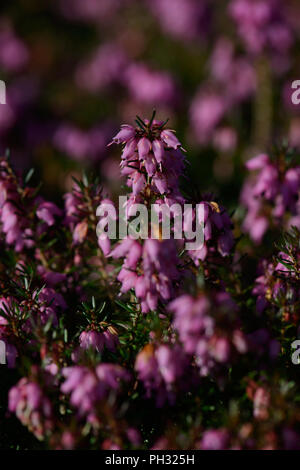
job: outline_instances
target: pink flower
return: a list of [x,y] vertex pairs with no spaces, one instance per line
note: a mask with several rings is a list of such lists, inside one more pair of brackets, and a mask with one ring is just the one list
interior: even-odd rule
[[228,448],[229,442],[229,434],[227,430],[223,429],[219,429],[215,430],[213,429],[209,429],[203,433],[202,439],[200,444],[200,448],[203,450],[225,450]]
[[178,345],[171,347],[168,345],[161,344],[156,348],[152,344],[148,344],[144,348],[137,356],[135,366],[140,381],[142,381],[146,390],[146,396],[149,397],[155,393],[157,406],[161,407],[167,399],[172,404],[174,404],[175,398],[175,384],[180,385],[180,380],[184,374],[186,365],[186,359],[181,349]]
[[84,349],[94,348],[96,351],[101,352],[103,351],[105,347],[109,350],[113,352],[115,351],[119,344],[119,340],[117,335],[115,331],[111,332],[111,326],[103,332],[93,330],[83,331],[79,338],[81,348]]
[[28,50],[25,44],[14,33],[9,27],[1,27],[0,32],[0,40],[1,44],[0,55],[0,61],[1,67],[9,72],[16,72],[23,68],[26,63],[27,63],[29,55]]
[[164,31],[174,37],[186,41],[194,41],[205,36],[210,26],[209,3],[205,0],[200,1],[194,0],[147,0],[150,7]]
[[142,160],[146,158],[144,157],[147,157],[151,149],[151,143],[148,138],[142,137],[138,142],[137,149],[138,147],[139,158]]
[[254,408],[253,413],[255,418],[259,420],[265,420],[268,418],[269,414],[268,409],[270,401],[270,394],[268,390],[263,387],[258,387],[256,391],[255,392],[253,400],[254,406]]
[[135,135],[135,130],[132,126],[128,125],[123,125],[122,124],[121,129],[117,135],[113,138],[113,142],[119,144],[130,141]]
[[78,409],[79,416],[87,416],[87,418],[92,420],[94,415],[95,409],[98,403],[105,399],[113,392],[118,393],[121,387],[121,382],[126,382],[130,380],[130,376],[128,372],[120,366],[106,363],[102,363],[93,370],[82,366],[76,366],[65,368],[62,371],[65,381],[60,388],[63,393],[71,395],[70,400],[71,404]]
[[223,117],[226,110],[227,105],[223,97],[217,94],[200,91],[193,100],[190,110],[191,121],[195,135],[200,144],[204,144],[208,142],[213,132]]
[[91,347],[95,349],[99,352],[101,352],[104,348],[104,339],[102,334],[98,332],[94,331],[83,331],[80,336],[79,339],[80,343],[80,347],[84,349],[88,349]]
[[255,175],[250,175],[244,184],[241,194],[241,202],[247,209],[247,213],[243,225],[244,230],[247,232],[255,243],[260,243],[269,226],[273,227],[284,221],[288,227],[289,221],[293,218],[297,219],[299,212],[298,200],[300,188],[300,167],[296,166],[289,168],[283,168],[279,161],[272,161],[267,155],[263,154],[248,161],[246,164],[247,169],[251,171],[256,171]]
[[285,4],[280,0],[271,0],[267,2],[260,0],[232,0],[229,5],[229,11],[237,25],[238,32],[250,53],[255,54],[261,53],[268,48],[274,53],[287,53],[293,42],[292,32],[285,20],[284,8]]
[[133,64],[128,67],[125,73],[125,83],[127,86],[131,95],[136,101],[152,105],[165,104],[174,106],[178,94],[177,92],[175,83],[172,77],[166,72],[151,69],[147,66],[139,63],[140,64]]
[[173,131],[169,130],[163,130],[161,133],[161,138],[163,141],[167,146],[168,147],[176,149],[181,147],[181,144],[175,135]]
[[[234,239],[232,230],[233,226],[232,222],[226,210],[215,202],[207,200],[208,201],[201,201],[198,205],[197,211],[193,209],[184,219],[184,227],[189,227],[191,223],[195,223],[197,216],[199,222],[203,226],[198,230],[203,230],[203,242],[196,249],[187,251],[189,255],[198,266],[199,260],[203,261],[210,256],[215,256],[217,251],[223,257],[230,255],[234,245]],[[211,199],[211,197],[207,195],[207,199]],[[194,239],[189,240],[194,242]]]

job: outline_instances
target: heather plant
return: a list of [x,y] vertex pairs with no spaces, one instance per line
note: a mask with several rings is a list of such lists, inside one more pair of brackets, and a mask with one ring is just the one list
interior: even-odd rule
[[[189,156],[184,157],[181,143],[165,122],[156,120],[154,112],[150,120],[137,117],[136,126],[124,125],[111,142],[121,145],[120,174],[126,176],[126,221],[132,221],[134,203],[141,203],[149,210],[162,204],[182,206],[188,201],[192,207],[182,224],[195,223],[195,203],[200,201],[204,236],[203,246],[197,250],[187,250],[184,237],[163,239],[160,230],[161,219],[148,219],[147,237],[128,235],[120,240],[98,231],[98,207],[107,203],[114,205],[96,179],[85,173],[81,180],[74,178],[73,187],[57,205],[42,197],[40,187],[31,185],[33,173],[15,174],[8,156],[1,158],[1,192],[0,337],[5,346],[7,366],[1,366],[6,392],[7,413],[5,419],[9,425],[3,435],[3,447],[66,449],[169,449],[273,449],[299,448],[298,378],[291,357],[291,345],[299,333],[299,229],[295,227],[282,234],[269,258],[257,261],[254,248],[261,238],[254,237],[254,242],[240,234],[246,223],[230,216],[211,194],[199,196],[181,190],[181,177],[188,178],[184,171]],[[281,167],[263,154],[247,162],[247,169],[259,171],[251,182],[249,197],[245,199],[245,188],[241,200],[247,202],[250,212],[256,203],[261,214],[266,204],[273,205],[268,215],[269,226],[284,229],[286,221],[297,221],[298,166],[289,163],[289,153],[280,153]],[[15,426],[22,429],[20,441],[15,442],[12,430]],[[177,214],[170,211],[172,228]],[[245,255],[245,243],[252,249]],[[252,268],[255,263],[259,276]]]

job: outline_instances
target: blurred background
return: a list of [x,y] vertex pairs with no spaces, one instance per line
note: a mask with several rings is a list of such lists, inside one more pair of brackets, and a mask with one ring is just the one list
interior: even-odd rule
[[243,161],[261,151],[268,151],[284,139],[296,147],[300,146],[300,107],[291,103],[291,83],[300,77],[300,4],[298,0],[16,0],[1,0],[0,15],[0,78],[7,84],[7,105],[0,105],[0,149],[2,153],[9,149],[15,167],[22,171],[36,167],[35,179],[43,181],[43,194],[57,201],[72,184],[71,175],[77,176],[85,169],[92,169],[100,176],[107,193],[120,192],[119,160],[120,149],[107,145],[122,123],[134,124],[135,114],[148,118],[156,107],[158,119],[170,119],[170,128],[174,128],[187,151],[189,163],[188,173],[192,181],[188,186],[196,190],[213,192],[229,208],[235,208],[244,174]]

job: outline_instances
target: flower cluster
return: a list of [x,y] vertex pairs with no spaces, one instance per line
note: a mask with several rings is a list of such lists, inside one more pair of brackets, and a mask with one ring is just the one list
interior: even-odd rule
[[196,40],[204,36],[209,25],[207,21],[208,17],[209,6],[208,2],[204,1],[200,3],[195,0],[185,0],[181,1],[175,0],[160,0],[149,1],[147,0],[151,9],[157,17],[162,27],[165,31],[173,36],[180,38],[186,41],[191,41]]
[[76,182],[71,193],[65,194],[65,214],[66,212],[65,222],[73,232],[73,240],[75,244],[82,244],[86,238],[91,224],[95,222],[95,214],[97,205],[101,202],[101,192],[100,187],[96,186],[91,188],[84,185],[79,186]]
[[86,416],[88,420],[93,421],[96,417],[96,409],[100,402],[113,393],[118,391],[120,387],[120,381],[128,381],[130,378],[128,372],[117,365],[107,363],[103,363],[97,366],[95,370],[80,366],[74,366],[62,369],[62,373],[65,378],[65,380],[61,387],[62,392],[66,394],[70,394],[70,403],[78,410],[79,416]]
[[[113,139],[113,143],[124,144],[121,165],[121,173],[127,176],[127,184],[132,190],[126,203],[127,218],[131,217],[131,208],[135,202],[141,202],[147,206],[152,202],[159,207],[159,203],[163,201],[170,205],[174,203],[183,201],[179,188],[179,179],[184,167],[184,158],[180,150],[181,146],[180,142],[172,131],[164,128],[165,123],[155,120],[153,114],[152,119],[148,121],[137,118],[138,128],[127,125],[123,125],[120,131]],[[178,269],[179,261],[176,245],[173,239],[165,240],[158,239],[137,240],[129,236],[116,245],[108,255],[116,259],[124,258],[124,262],[117,279],[122,283],[121,292],[125,293],[134,288],[136,296],[140,300],[143,313],[156,309],[159,300],[165,302],[172,298],[174,291],[174,283],[180,279],[180,273]],[[152,233],[151,222],[148,230],[146,226],[147,232]]]
[[139,353],[136,358],[135,368],[137,372],[139,380],[143,383],[148,398],[155,394],[157,407],[162,407],[166,400],[174,405],[176,398],[176,386],[181,388],[184,383],[184,377],[186,374],[186,368],[188,364],[186,356],[179,345],[171,346],[165,344],[161,344],[156,348],[151,342],[142,349]]
[[249,171],[256,171],[255,177],[250,176],[246,181],[241,194],[241,202],[247,209],[247,213],[243,225],[244,230],[249,234],[253,241],[260,243],[269,226],[283,224],[288,227],[299,224],[299,216],[300,166],[297,165],[286,168],[286,162],[283,156],[279,157],[277,161],[272,161],[269,156],[264,153],[246,162],[246,166]]
[[[56,218],[62,215],[61,211],[54,203],[46,201],[40,197],[36,197],[34,188],[23,188],[19,177],[13,174],[7,160],[2,160],[0,166],[0,187],[1,191],[0,206],[0,211],[1,231],[6,235],[6,243],[9,245],[14,245],[16,251],[21,251],[25,248],[31,248],[34,246],[33,233],[31,227],[32,218],[37,217],[41,222],[37,233],[40,235],[47,230],[49,226],[53,226],[56,222]],[[23,207],[26,207],[26,212],[23,211]]]
[[105,348],[109,349],[110,351],[114,351],[119,344],[118,335],[112,327],[108,327],[105,331],[101,332],[94,330],[83,331],[80,335],[80,347],[83,349],[93,348],[100,352]]
[[165,122],[155,120],[153,115],[152,119],[143,121],[139,117],[137,120],[138,128],[127,125],[123,125],[120,132],[113,139],[113,143],[121,144],[125,144],[122,154],[121,173],[127,177],[127,184],[132,190],[132,194],[131,198],[135,200],[137,196],[142,195],[147,199],[149,192],[152,197],[163,198],[171,203],[182,200],[178,184],[184,168],[184,157],[181,151],[182,147],[174,132],[165,128]]
[[142,310],[144,313],[157,308],[158,299],[165,302],[172,297],[174,290],[174,284],[179,278],[179,273],[177,267],[179,263],[175,245],[172,240],[166,240],[162,241],[149,239],[144,242],[143,246],[137,241],[130,238],[126,238],[110,253],[113,258],[125,258],[122,268],[118,275],[118,280],[122,283],[121,292],[126,292],[134,288],[137,297],[140,301]]
[[248,100],[255,92],[257,85],[257,80],[254,67],[248,57],[240,56],[235,54],[234,44],[226,37],[221,37],[215,45],[211,55],[209,67],[210,75],[210,79],[207,84],[202,84],[199,88],[190,106],[190,118],[195,137],[200,144],[205,145],[211,142],[216,149],[223,152],[233,152],[237,143],[236,131],[226,123],[226,116],[238,105]]
[[0,24],[0,412],[0,449],[151,450],[300,449],[300,382],[298,370],[300,362],[300,155],[299,91],[300,1],[294,0],[59,0],[52,2],[20,1],[15,9],[8,0],[1,3]]
[[266,2],[259,0],[232,0],[229,7],[230,13],[238,26],[238,31],[250,52],[254,54],[258,54],[264,49],[268,49],[278,53],[287,53],[292,45],[293,38],[289,27],[284,17],[284,6],[282,0],[270,0]]

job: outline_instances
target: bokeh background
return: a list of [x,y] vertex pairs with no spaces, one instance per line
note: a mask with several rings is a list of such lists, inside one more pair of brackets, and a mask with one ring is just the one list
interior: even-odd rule
[[243,161],[262,151],[269,151],[284,140],[296,147],[300,145],[300,107],[291,104],[291,82],[300,78],[299,36],[300,32],[300,0],[1,0],[0,23],[0,78],[7,83],[7,105],[0,105],[0,148],[2,153],[9,150],[16,168],[23,172],[35,166],[35,179],[43,181],[42,192],[58,202],[62,193],[70,189],[72,175],[77,176],[85,169],[93,169],[100,177],[107,193],[120,192],[119,149],[107,145],[122,123],[133,123],[136,114],[145,117],[150,116],[154,107],[160,120],[170,118],[170,127],[176,130],[187,151],[190,179],[189,190],[213,192],[230,209],[236,206],[244,174]]

